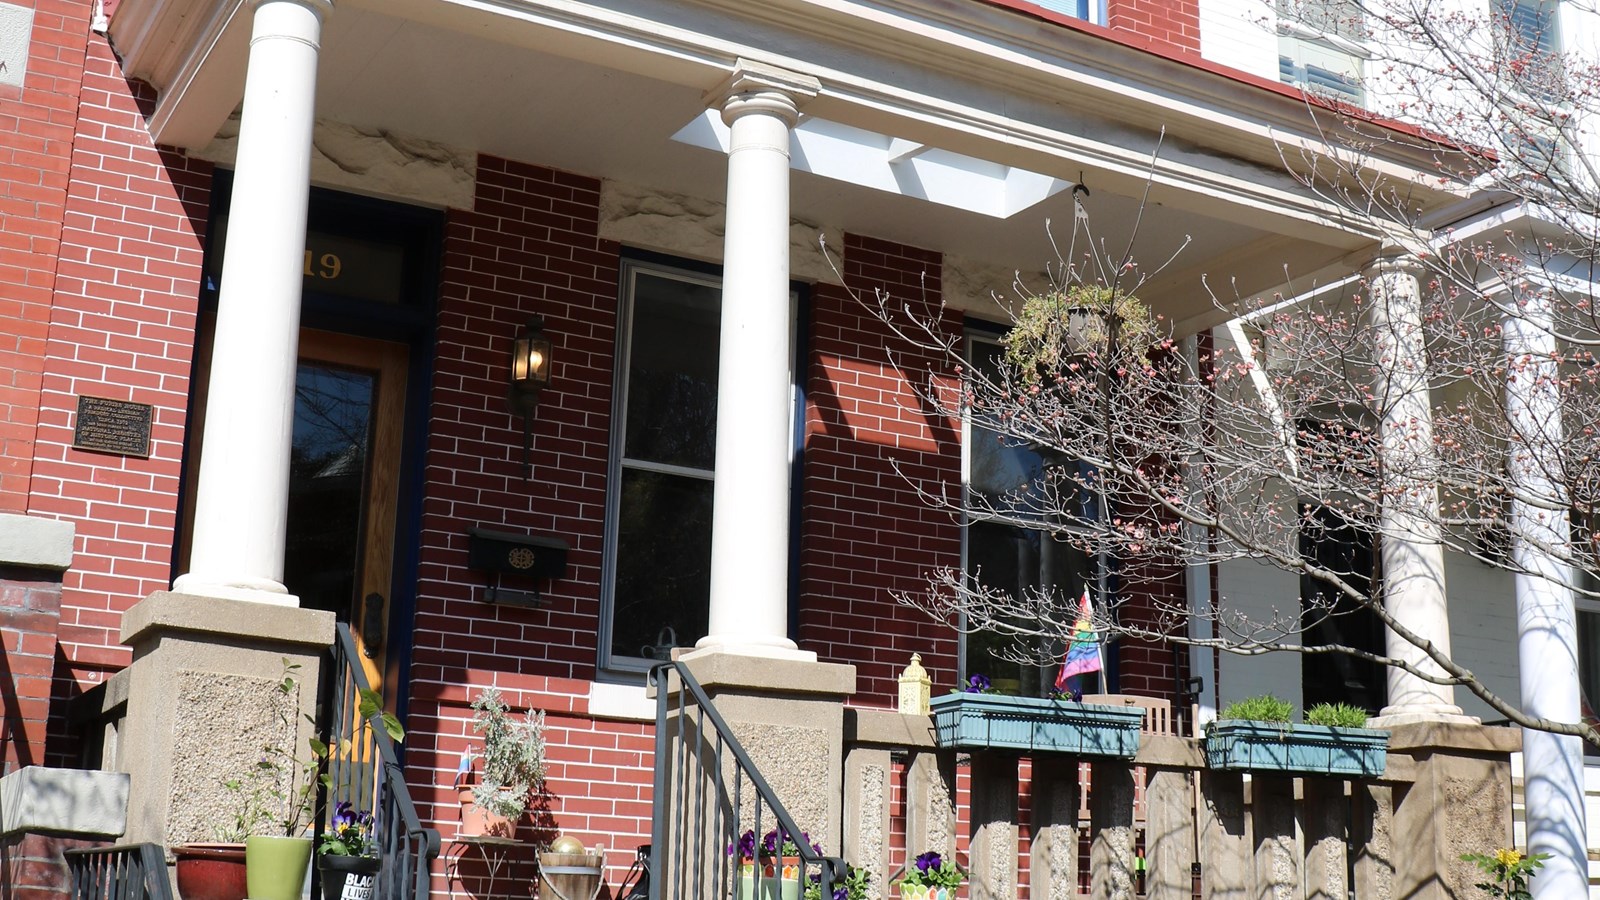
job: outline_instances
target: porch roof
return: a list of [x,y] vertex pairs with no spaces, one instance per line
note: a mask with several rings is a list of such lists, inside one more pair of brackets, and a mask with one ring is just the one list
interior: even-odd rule
[[[1246,294],[1274,290],[1285,279],[1361,262],[1381,236],[1308,190],[1289,174],[1285,160],[1327,153],[1330,115],[1287,90],[1203,61],[1152,54],[1097,28],[1018,13],[1013,4],[974,0],[859,2],[855,0],[601,0],[537,3],[520,0],[341,0],[324,31],[318,115],[353,125],[703,198],[723,197],[726,161],[706,143],[672,139],[703,119],[706,93],[743,57],[816,76],[823,89],[802,111],[811,121],[882,143],[883,185],[837,177],[824,166],[799,166],[791,195],[794,218],[979,260],[1002,271],[1038,272],[1055,257],[1044,223],[1073,221],[1072,183],[1086,184],[1096,233],[1119,250],[1137,230],[1136,258],[1151,267],[1189,240],[1186,250],[1140,294],[1186,332],[1222,320],[1201,282]],[[128,71],[162,90],[150,127],[159,142],[196,150],[208,144],[242,96],[250,6],[246,0],[122,0],[111,23]],[[1037,202],[945,204],[903,173],[930,150],[1000,182],[1030,176]],[[1431,157],[1399,146],[1371,164],[1387,177],[1413,182],[1424,206],[1448,203],[1460,194],[1417,180]]]

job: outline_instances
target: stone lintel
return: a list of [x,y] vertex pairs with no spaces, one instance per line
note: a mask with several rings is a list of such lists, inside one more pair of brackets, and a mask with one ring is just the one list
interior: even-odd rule
[[853,665],[760,657],[738,653],[698,651],[681,657],[697,681],[707,690],[730,690],[742,693],[807,695],[812,698],[841,698],[852,695],[856,688],[856,671]]
[[28,766],[0,778],[0,837],[23,832],[37,832],[59,835],[113,837],[122,835],[126,828],[130,775],[117,772],[49,768],[41,766]]
[[145,642],[165,632],[177,631],[211,636],[229,641],[268,642],[323,648],[333,644],[336,616],[331,612],[172,592],[154,592],[124,613],[120,641],[130,646]]
[[937,748],[931,716],[908,715],[889,710],[862,708],[846,708],[845,713],[845,740],[848,745],[931,750]]
[[64,571],[72,565],[75,527],[72,522],[18,514],[0,513],[0,566],[13,566],[53,571]]
[[1388,729],[1391,733],[1389,748],[1391,752],[1403,752],[1416,756],[1439,752],[1455,755],[1482,755],[1501,756],[1521,751],[1521,732],[1515,728],[1451,722],[1421,722],[1393,726]]

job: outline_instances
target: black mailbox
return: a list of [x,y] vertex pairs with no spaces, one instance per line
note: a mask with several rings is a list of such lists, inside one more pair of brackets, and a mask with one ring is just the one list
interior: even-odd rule
[[568,550],[568,544],[561,539],[473,528],[469,529],[468,564],[469,569],[491,572],[496,575],[495,583],[486,589],[485,598],[486,602],[526,606],[536,605],[542,601],[538,590],[509,590],[501,587],[500,580],[507,576],[527,579],[531,582],[548,579],[553,580],[565,578]]

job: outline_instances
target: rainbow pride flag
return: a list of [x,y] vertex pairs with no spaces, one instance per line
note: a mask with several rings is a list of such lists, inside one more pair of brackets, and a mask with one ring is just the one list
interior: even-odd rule
[[1092,610],[1089,592],[1086,586],[1080,601],[1079,610],[1073,628],[1074,633],[1055,683],[1057,690],[1064,691],[1068,689],[1069,680],[1088,673],[1102,671],[1100,644],[1092,626]]

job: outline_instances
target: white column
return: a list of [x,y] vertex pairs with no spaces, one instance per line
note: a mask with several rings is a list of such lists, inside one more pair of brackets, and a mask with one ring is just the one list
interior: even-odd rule
[[709,634],[696,645],[701,649],[815,660],[815,654],[801,653],[787,636],[791,411],[790,361],[793,350],[789,274],[790,131],[797,119],[797,102],[816,94],[819,86],[815,79],[741,60],[729,81],[712,95],[730,129],[720,349],[715,482],[710,587]]
[[176,591],[298,606],[282,584],[299,321],[316,79],[321,28],[332,0],[256,0],[212,360],[189,571],[174,582]]
[[[1438,495],[1436,482],[1432,480],[1433,430],[1422,321],[1418,262],[1406,256],[1378,260],[1366,272],[1379,371],[1374,388],[1381,415],[1381,451],[1388,476],[1381,501],[1380,534],[1383,602],[1386,610],[1400,623],[1448,656],[1450,647],[1443,555],[1436,517]],[[1393,666],[1388,671],[1388,703],[1374,724],[1391,725],[1422,721],[1469,721],[1454,702],[1454,686],[1435,684]],[[1421,648],[1391,630],[1387,632],[1387,653],[1429,673],[1443,673]]]
[[[1561,468],[1557,450],[1562,439],[1556,348],[1548,306],[1532,291],[1516,315],[1508,315],[1503,324],[1503,341],[1508,361],[1506,400],[1511,435],[1507,469],[1521,497],[1544,499],[1539,506],[1514,497],[1510,509],[1511,548],[1516,594],[1521,708],[1530,715],[1568,723],[1581,720],[1577,638],[1570,569],[1553,551],[1570,543],[1566,488],[1546,475]],[[1522,729],[1528,851],[1552,855],[1531,883],[1535,898],[1588,897],[1582,740],[1526,728]]]

